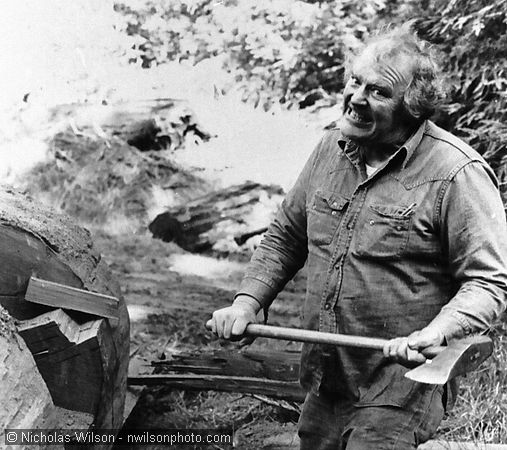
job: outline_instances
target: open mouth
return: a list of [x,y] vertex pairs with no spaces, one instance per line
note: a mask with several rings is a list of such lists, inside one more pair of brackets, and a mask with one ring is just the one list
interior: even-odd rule
[[356,110],[350,107],[348,107],[346,113],[347,117],[357,124],[360,125],[369,125],[372,121],[371,117],[369,115],[359,112]]

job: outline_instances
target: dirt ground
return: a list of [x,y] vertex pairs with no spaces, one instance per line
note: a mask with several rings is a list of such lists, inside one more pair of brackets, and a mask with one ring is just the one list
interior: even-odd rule
[[[214,310],[230,304],[249,257],[247,249],[226,259],[188,253],[176,245],[152,238],[148,225],[162,205],[187,201],[209,191],[216,182],[216,174],[202,177],[201,168],[178,164],[183,154],[178,151],[139,151],[113,133],[106,141],[87,125],[77,134],[71,129],[58,133],[50,140],[51,156],[47,161],[34,167],[26,177],[23,188],[41,202],[45,202],[68,214],[92,232],[94,244],[116,276],[128,307],[131,322],[130,353],[133,359],[146,363],[161,357],[169,358],[172,353],[232,348],[238,344],[217,341],[204,326]],[[184,391],[153,386],[144,391],[126,424],[127,428],[194,428],[233,429],[237,441],[235,448],[254,449],[284,448],[279,443],[290,443],[298,416],[298,405],[255,398],[251,395]],[[270,311],[270,324],[297,327],[305,288],[304,276],[300,276],[289,284]],[[259,338],[251,347],[299,348],[299,344],[268,341]],[[82,107],[72,105],[68,113],[63,107],[59,109],[66,116],[78,117]],[[134,102],[132,108],[138,113],[138,104]]]
[[[169,357],[174,352],[237,347],[238,344],[216,340],[203,326],[213,310],[229,304],[242,275],[245,260],[228,261],[188,254],[175,245],[153,239],[149,234],[141,235],[108,236],[100,232],[95,234],[95,242],[119,280],[131,315],[131,356],[149,361]],[[159,387],[151,387],[145,389],[126,423],[126,428],[193,428],[234,429],[235,449],[284,449],[295,448],[289,444],[294,439],[299,405],[282,401],[269,404],[269,399],[258,399],[250,395],[209,391],[195,392]],[[270,310],[270,324],[298,327],[304,289],[304,274],[290,283]],[[294,349],[300,344],[256,339],[251,348],[264,347]]]

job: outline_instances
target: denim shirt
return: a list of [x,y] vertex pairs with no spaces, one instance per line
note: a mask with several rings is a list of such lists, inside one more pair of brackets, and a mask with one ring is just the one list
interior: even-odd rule
[[[306,263],[308,280],[303,316],[303,328],[327,332],[384,338],[405,336],[432,323],[440,328],[448,340],[487,329],[504,309],[507,286],[507,230],[504,211],[494,174],[479,154],[459,139],[426,120],[415,133],[382,167],[368,178],[358,147],[343,137],[338,130],[328,132],[310,157],[294,186],[287,195],[261,243],[254,253],[238,292],[254,297],[266,310],[285,285]],[[372,375],[384,362],[382,352],[304,344],[302,353],[301,384],[308,390],[316,391],[323,385],[329,389],[356,398],[362,386],[367,386]]]

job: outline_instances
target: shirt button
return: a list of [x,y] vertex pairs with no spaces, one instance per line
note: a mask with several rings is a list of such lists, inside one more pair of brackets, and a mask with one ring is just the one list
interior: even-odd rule
[[375,223],[375,221],[374,220],[370,220],[369,223],[370,225],[374,225]]
[[326,310],[329,310],[331,306],[329,303],[327,303],[324,305],[324,309]]
[[336,211],[332,211],[331,215],[332,214],[334,216],[338,213]]

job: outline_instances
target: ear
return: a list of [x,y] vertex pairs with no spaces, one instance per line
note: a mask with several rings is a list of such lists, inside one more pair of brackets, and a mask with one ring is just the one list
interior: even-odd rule
[[424,99],[423,86],[419,80],[412,78],[404,93],[403,100],[403,104],[407,114],[415,121],[420,121],[431,115],[431,111],[429,111]]

